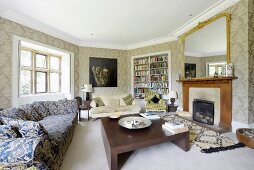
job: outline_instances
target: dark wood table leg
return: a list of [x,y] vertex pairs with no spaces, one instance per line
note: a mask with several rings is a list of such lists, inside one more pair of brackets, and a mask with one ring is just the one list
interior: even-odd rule
[[118,159],[118,154],[114,152],[113,153],[111,149],[111,159],[110,166],[111,170],[118,170],[118,160],[117,157]]
[[81,109],[79,109],[78,119],[80,122],[81,118]]
[[172,141],[172,143],[173,143],[186,152],[190,150],[190,144],[189,137],[189,133],[190,132],[186,133],[185,137],[175,141]]
[[89,120],[89,108],[88,110],[88,122]]

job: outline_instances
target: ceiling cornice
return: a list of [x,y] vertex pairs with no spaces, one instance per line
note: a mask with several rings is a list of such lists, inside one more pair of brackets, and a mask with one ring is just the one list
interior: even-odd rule
[[242,0],[221,0],[221,1],[207,9],[191,20],[175,31],[170,34],[171,36],[175,36],[179,37],[179,36],[193,28],[199,24],[199,22],[202,22],[209,19],[210,18],[222,12],[231,6]]
[[126,46],[124,45],[116,44],[102,43],[94,42],[80,41],[77,45],[84,47],[90,47],[99,48],[114,49],[122,50],[126,50]]
[[85,41],[64,32],[60,31],[57,29],[53,27],[47,25],[39,21],[23,15],[19,13],[4,9],[3,10],[0,6],[0,16],[2,17],[18,23],[29,27],[47,34],[63,40],[74,44],[79,46],[90,47],[103,48],[112,49],[129,50],[154,45],[177,40],[177,36],[178,37],[187,31],[194,27],[200,22],[204,21],[221,12],[240,1],[241,0],[222,0],[217,3],[200,14],[179,28],[168,35],[168,36],[137,43],[126,45],[116,44],[92,42]]
[[73,36],[59,30],[53,27],[47,25],[37,20],[33,19],[32,18],[21,14],[10,10],[4,9],[0,7],[0,16],[9,20],[13,21],[22,25],[26,26],[44,33],[55,37],[65,41],[69,42],[73,44],[78,45],[81,40]]

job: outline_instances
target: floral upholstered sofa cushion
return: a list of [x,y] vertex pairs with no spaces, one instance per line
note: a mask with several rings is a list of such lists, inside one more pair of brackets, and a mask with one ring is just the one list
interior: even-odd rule
[[16,165],[25,163],[26,164],[31,165],[33,164],[34,152],[36,147],[41,139],[42,138],[15,138],[13,139],[0,139],[0,166],[11,165]]

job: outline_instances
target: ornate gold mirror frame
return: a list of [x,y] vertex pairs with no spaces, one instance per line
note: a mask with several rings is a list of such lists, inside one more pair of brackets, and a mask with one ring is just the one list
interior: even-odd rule
[[227,40],[227,44],[226,57],[227,63],[228,65],[231,61],[230,56],[230,28],[231,14],[227,13],[223,13],[219,14],[205,21],[201,22],[195,27],[185,33],[181,36],[181,38],[184,44],[185,40],[185,38],[189,35],[199,30],[200,29],[201,29],[207,25],[223,17],[226,17],[226,22]]

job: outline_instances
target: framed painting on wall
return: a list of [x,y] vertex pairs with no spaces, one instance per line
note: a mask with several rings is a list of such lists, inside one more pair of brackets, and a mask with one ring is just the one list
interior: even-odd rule
[[102,58],[90,57],[89,60],[89,83],[92,84],[93,87],[117,87],[117,59],[106,58]]
[[196,78],[196,64],[189,63],[185,63],[185,77],[186,79],[191,78]]

